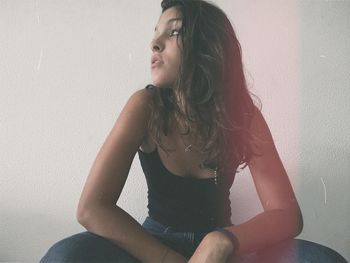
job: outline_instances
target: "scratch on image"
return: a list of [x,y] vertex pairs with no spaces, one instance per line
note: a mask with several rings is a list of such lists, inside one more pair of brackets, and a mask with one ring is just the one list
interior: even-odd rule
[[41,49],[40,54],[39,60],[37,66],[37,70],[39,70],[41,65],[43,54],[43,49]]
[[38,7],[39,5],[38,0],[35,2],[36,12],[37,23],[40,25],[40,17],[38,13]]
[[321,181],[323,185],[324,191],[324,202],[326,205],[327,199],[327,195],[326,186],[322,177],[320,177]]

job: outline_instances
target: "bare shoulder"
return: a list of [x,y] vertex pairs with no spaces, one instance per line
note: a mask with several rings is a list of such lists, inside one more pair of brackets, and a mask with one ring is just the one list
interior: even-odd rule
[[129,101],[134,103],[135,104],[139,104],[139,106],[144,107],[148,107],[152,100],[154,95],[154,93],[151,88],[144,88],[137,90],[130,95]]
[[153,94],[152,92],[144,88],[143,89],[139,89],[135,91],[131,94],[126,102],[122,111],[136,109],[134,110],[138,110],[148,108],[152,100]]
[[112,131],[124,133],[125,139],[129,139],[129,146],[132,139],[135,147],[147,136],[147,124],[150,114],[151,107],[151,103],[153,98],[153,92],[148,89],[144,88],[138,90],[131,94],[120,114],[114,128]]

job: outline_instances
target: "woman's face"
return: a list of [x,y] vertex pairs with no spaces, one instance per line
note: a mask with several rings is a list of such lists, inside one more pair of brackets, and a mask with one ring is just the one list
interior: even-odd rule
[[154,37],[151,43],[152,56],[151,59],[151,76],[153,84],[158,87],[172,86],[177,78],[179,73],[179,69],[181,61],[181,32],[180,30],[182,25],[181,12],[175,7],[171,7],[164,11],[160,17],[157,25],[155,29]]

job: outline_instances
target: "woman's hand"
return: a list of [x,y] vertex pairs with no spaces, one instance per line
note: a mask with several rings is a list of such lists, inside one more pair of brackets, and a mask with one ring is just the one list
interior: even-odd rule
[[217,231],[214,231],[207,234],[203,239],[192,256],[187,263],[226,263],[234,249],[230,239],[222,233]]

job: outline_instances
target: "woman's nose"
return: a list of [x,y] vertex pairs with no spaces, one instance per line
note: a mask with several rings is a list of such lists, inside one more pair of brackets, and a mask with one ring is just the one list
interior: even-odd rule
[[157,40],[155,38],[151,43],[150,47],[153,52],[155,51],[159,51],[157,52],[161,51],[162,47],[161,43]]

